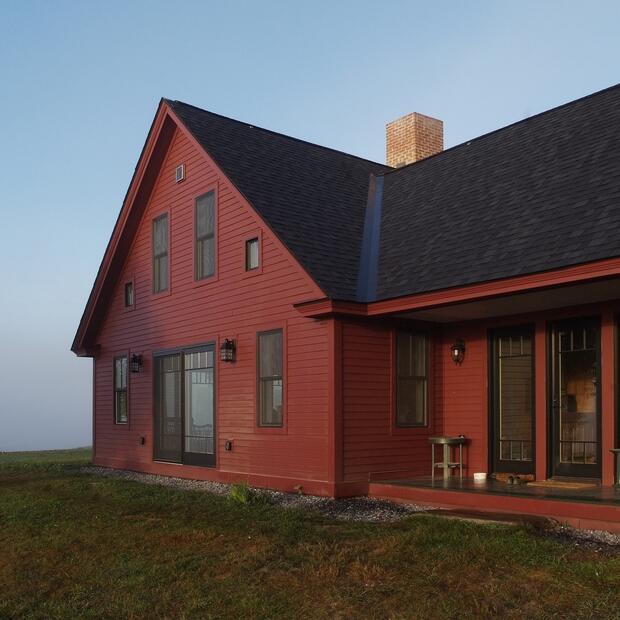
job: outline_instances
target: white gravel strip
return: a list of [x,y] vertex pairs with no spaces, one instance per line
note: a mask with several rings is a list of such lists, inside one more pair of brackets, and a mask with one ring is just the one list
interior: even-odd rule
[[[360,497],[341,499],[335,499],[310,495],[288,493],[259,489],[257,491],[267,496],[272,504],[288,508],[317,510],[326,517],[343,520],[371,522],[392,522],[400,520],[414,513],[433,510],[429,507],[411,504],[399,504],[368,497]],[[79,470],[84,473],[182,489],[204,491],[218,495],[228,495],[232,485],[217,482],[186,479],[94,466],[86,466]]]
[[579,546],[593,548],[598,551],[601,547],[613,548],[616,547],[620,550],[620,535],[604,531],[596,530],[575,529],[567,525],[558,524],[548,532],[552,537],[570,542]]
[[[270,490],[257,490],[269,497],[270,503],[287,508],[306,509],[315,509],[325,516],[334,519],[369,522],[392,522],[400,520],[414,513],[427,512],[434,509],[427,506],[395,503],[370,497],[360,497],[341,499],[335,499],[310,495],[287,493]],[[204,491],[223,496],[228,495],[232,485],[218,482],[195,480],[87,465],[79,470],[84,473],[182,489]],[[543,533],[553,538],[583,547],[596,549],[620,547],[620,535],[603,531],[575,529],[566,525],[557,524]]]

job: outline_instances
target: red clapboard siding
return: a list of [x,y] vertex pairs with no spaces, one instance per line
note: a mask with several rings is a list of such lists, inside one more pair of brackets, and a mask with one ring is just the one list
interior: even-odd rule
[[[485,325],[463,325],[445,328],[441,340],[437,341],[436,365],[441,376],[442,387],[440,412],[442,417],[443,433],[450,436],[465,435],[468,441],[464,451],[464,459],[468,475],[478,472],[488,472],[488,354],[487,329]],[[464,340],[466,344],[466,352],[462,364],[456,364],[451,360],[450,347],[457,340]]]
[[[393,474],[408,472],[412,475],[424,475],[430,473],[430,448],[427,439],[432,432],[439,432],[438,423],[433,414],[434,392],[437,384],[432,377],[429,383],[429,428],[395,429],[392,420],[392,386],[393,382],[392,345],[393,331],[387,327],[368,325],[357,322],[344,322],[342,338],[343,378],[343,473],[345,481],[357,481],[387,477]],[[431,369],[434,356],[431,349]]]
[[[170,474],[182,468],[152,462],[152,352],[168,348],[210,342],[233,336],[237,341],[237,363],[231,364],[216,363],[216,407],[218,473],[235,472],[264,476],[263,482],[279,478],[323,481],[327,480],[328,420],[328,357],[327,322],[303,318],[291,304],[323,295],[214,165],[183,131],[177,129],[126,261],[110,299],[106,315],[95,342],[101,346],[95,365],[95,461]],[[280,327],[285,329],[285,352],[286,430],[257,430],[255,422],[255,347],[257,331]],[[214,187],[217,193],[217,276],[206,282],[194,282],[194,199]],[[162,212],[169,212],[170,240],[170,294],[151,295],[151,221]],[[130,422],[126,427],[113,424],[113,356],[129,351],[143,354],[144,372],[129,375]],[[249,276],[244,269],[244,240],[258,234],[261,238],[262,273]],[[134,279],[135,310],[124,310],[124,282]],[[186,181],[176,184],[174,172],[177,164],[185,163]],[[209,477],[213,473],[192,467],[191,477]],[[234,439],[233,451],[224,452],[224,441]],[[139,445],[144,435],[147,444]]]

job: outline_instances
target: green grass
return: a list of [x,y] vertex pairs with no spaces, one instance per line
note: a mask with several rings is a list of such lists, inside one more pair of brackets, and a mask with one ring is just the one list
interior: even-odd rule
[[78,466],[88,458],[86,450],[24,455],[0,455],[0,618],[488,618],[620,618],[620,555],[603,554],[552,541],[524,528],[466,523],[429,516],[416,516],[395,524],[363,524],[328,521],[317,515],[286,510],[261,503],[234,501],[202,492],[186,491],[80,474]]

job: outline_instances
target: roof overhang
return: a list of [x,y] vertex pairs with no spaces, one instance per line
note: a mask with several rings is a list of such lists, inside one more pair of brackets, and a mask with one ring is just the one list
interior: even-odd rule
[[414,295],[369,303],[361,303],[322,299],[302,303],[294,306],[303,316],[315,318],[340,315],[354,316],[411,318],[422,321],[449,322],[511,315],[606,301],[620,298],[620,257],[550,271]]

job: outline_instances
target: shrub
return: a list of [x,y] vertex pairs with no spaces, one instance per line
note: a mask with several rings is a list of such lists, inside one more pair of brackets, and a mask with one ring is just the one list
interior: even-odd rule
[[234,483],[231,487],[228,497],[232,502],[244,505],[253,504],[260,504],[264,505],[270,503],[270,499],[267,494],[256,489],[251,488],[245,483]]

